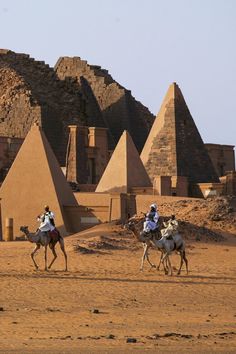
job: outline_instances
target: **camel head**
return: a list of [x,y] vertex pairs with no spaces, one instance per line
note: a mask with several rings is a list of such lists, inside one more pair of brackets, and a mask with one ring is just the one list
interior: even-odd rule
[[140,232],[142,228],[143,222],[143,217],[138,217],[136,214],[135,216],[130,218],[126,224],[124,226],[125,229],[131,231],[134,237],[139,241],[143,242],[142,238],[140,238]]
[[126,230],[135,231],[135,225],[134,221],[127,221],[129,222],[125,224],[124,227]]
[[20,231],[24,232],[22,233],[28,234],[29,233],[28,226],[21,226],[20,229]]
[[132,231],[133,232],[138,231],[139,228],[136,227],[140,226],[140,221],[143,221],[143,217],[141,218],[136,215],[135,215],[130,218],[129,218],[127,222],[124,226],[125,229],[128,230]]

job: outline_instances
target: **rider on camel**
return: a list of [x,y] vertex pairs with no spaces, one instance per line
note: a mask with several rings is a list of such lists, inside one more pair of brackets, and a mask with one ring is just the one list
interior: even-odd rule
[[164,224],[165,229],[161,230],[162,236],[166,237],[170,237],[176,235],[178,232],[178,222],[175,218],[175,215],[171,215],[171,218],[167,221],[162,223]]
[[146,233],[148,233],[151,231],[155,230],[158,226],[159,215],[157,210],[158,210],[157,206],[155,203],[150,205],[150,211],[145,215],[145,219],[143,231]]
[[170,224],[175,231],[179,230],[178,229],[178,225],[179,226],[174,214],[172,214],[170,219],[168,221],[164,222],[163,223],[164,226],[167,227],[168,227]]
[[52,231],[55,229],[55,224],[54,219],[55,217],[53,212],[51,211],[50,210],[48,205],[45,205],[44,210],[45,210],[43,214],[39,216],[38,217],[37,219],[40,223],[39,230],[43,232],[47,232]]

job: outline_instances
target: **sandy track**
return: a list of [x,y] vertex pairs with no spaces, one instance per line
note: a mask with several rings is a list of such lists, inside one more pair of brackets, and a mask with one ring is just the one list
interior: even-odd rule
[[[139,271],[140,258],[142,253],[141,248],[135,251],[126,250],[106,251],[102,254],[82,255],[73,251],[71,244],[73,237],[66,239],[69,256],[69,273],[63,272],[63,257],[59,256],[53,271],[47,272],[42,271],[34,272],[29,255],[33,245],[26,242],[0,243],[0,279],[1,283],[0,296],[0,304],[4,311],[0,311],[0,353],[94,353],[179,352],[189,352],[204,353],[209,352],[236,353],[236,262],[236,240],[231,236],[228,241],[221,243],[189,243],[187,255],[190,265],[190,274],[187,276],[184,270],[181,276],[166,276],[155,270],[149,271],[147,264],[143,273]],[[152,249],[150,258],[157,262],[159,255]],[[43,267],[43,252],[37,256],[37,260]],[[179,260],[175,255],[171,257],[173,264],[177,267]],[[137,343],[126,343],[128,337],[137,339]],[[93,313],[93,309],[98,309],[100,313]]]

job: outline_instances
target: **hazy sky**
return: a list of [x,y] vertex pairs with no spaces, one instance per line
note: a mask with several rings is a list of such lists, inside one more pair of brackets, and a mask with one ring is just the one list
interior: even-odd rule
[[169,85],[175,81],[180,87],[197,126],[205,142],[236,145],[236,0],[78,0],[0,0],[0,48],[7,48],[17,52],[28,53],[33,57],[54,66],[59,56],[79,56],[90,64],[100,65],[109,71],[113,78],[132,92],[133,96],[156,114]]

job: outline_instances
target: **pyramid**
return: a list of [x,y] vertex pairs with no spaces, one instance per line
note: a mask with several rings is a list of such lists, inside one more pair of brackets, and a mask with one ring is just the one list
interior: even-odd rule
[[19,229],[20,225],[28,225],[30,230],[35,231],[38,226],[37,216],[43,212],[44,206],[47,203],[55,214],[55,221],[58,228],[63,235],[67,234],[66,227],[66,215],[63,206],[78,206],[77,202],[63,174],[55,156],[43,132],[39,126],[33,125],[25,139],[0,189],[2,226],[4,227],[6,218],[13,218],[14,228],[14,237],[20,234]]
[[96,192],[114,192],[125,193],[130,192],[132,187],[148,187],[152,185],[143,165],[137,150],[135,146],[131,137],[127,131],[124,131],[116,147],[106,168],[96,189]]
[[173,83],[169,88],[163,102],[159,112],[154,122],[141,154],[141,159],[151,180],[158,176],[183,176],[188,177],[189,183],[219,182],[219,180],[203,142],[181,92],[177,84]]

